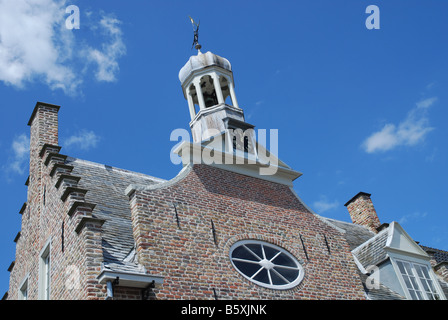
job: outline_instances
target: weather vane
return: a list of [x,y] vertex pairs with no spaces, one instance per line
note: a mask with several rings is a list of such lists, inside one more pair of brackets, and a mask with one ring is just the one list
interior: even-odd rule
[[196,48],[198,50],[202,49],[201,48],[201,46],[198,42],[198,33],[200,21],[199,20],[197,24],[194,20],[194,19],[189,16],[190,19],[193,26],[194,34],[194,40],[192,45],[192,49],[193,47]]

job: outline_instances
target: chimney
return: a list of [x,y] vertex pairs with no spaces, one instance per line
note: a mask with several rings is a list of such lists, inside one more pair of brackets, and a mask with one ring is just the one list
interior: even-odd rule
[[[45,144],[54,145],[58,145],[58,113],[60,106],[50,104],[41,102],[37,102],[34,109],[29,121],[28,124],[31,128],[31,147],[35,147],[39,149]],[[40,150],[36,150],[39,152]]]
[[44,157],[42,152],[45,150],[59,150],[58,143],[58,112],[60,107],[52,104],[37,102],[28,123],[30,127],[30,162],[29,169],[30,171],[28,189],[28,206],[34,213],[36,217],[39,217],[40,205],[44,187],[42,184],[43,178]]
[[367,227],[370,230],[375,233],[378,233],[378,229],[381,225],[380,221],[378,217],[370,197],[372,195],[364,192],[360,192],[349,200],[345,205],[347,208],[351,217],[353,223]]

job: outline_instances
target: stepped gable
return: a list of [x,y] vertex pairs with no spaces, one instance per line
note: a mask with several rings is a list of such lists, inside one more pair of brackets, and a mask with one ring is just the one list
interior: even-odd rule
[[72,175],[81,177],[78,183],[78,187],[89,191],[85,195],[85,202],[96,204],[91,217],[105,221],[102,227],[102,244],[104,260],[104,267],[113,271],[131,271],[136,272],[141,270],[136,263],[128,256],[133,252],[134,242],[131,219],[131,214],[128,196],[125,193],[125,189],[131,184],[136,184],[151,185],[165,181],[165,180],[142,174],[120,169],[106,165],[68,157],[66,160],[66,164],[73,167]]

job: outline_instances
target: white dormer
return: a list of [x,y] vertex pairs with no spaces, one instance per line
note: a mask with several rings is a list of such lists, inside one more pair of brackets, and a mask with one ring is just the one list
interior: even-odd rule
[[409,300],[447,300],[439,283],[436,275],[432,269],[429,256],[407,233],[397,222],[392,222],[388,227],[352,251],[359,268],[365,275],[370,270],[377,269],[377,281],[381,284]]

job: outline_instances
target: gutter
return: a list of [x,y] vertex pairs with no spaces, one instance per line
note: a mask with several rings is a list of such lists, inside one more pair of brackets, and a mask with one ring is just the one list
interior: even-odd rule
[[118,271],[103,270],[97,277],[99,284],[106,284],[107,290],[107,300],[113,299],[114,295],[114,288],[118,286],[137,288],[145,290],[153,287],[157,284],[163,284],[164,277],[160,276],[155,276],[141,273],[137,273]]

